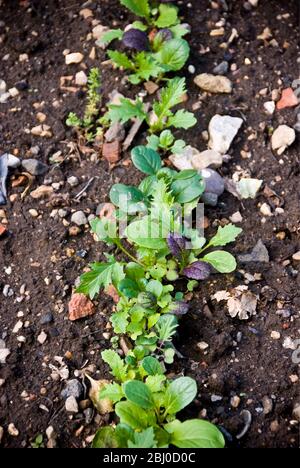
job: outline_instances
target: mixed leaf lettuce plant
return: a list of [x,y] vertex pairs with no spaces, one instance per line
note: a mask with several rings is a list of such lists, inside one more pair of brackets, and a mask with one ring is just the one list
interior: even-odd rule
[[[206,185],[195,170],[177,171],[164,167],[158,153],[151,148],[140,146],[132,150],[132,164],[147,176],[138,187],[115,183],[110,192],[110,198],[116,209],[114,218],[97,218],[91,221],[92,230],[98,240],[115,246],[127,256],[126,261],[118,261],[113,255],[106,255],[107,262],[92,263],[90,271],[82,275],[80,285],[77,290],[93,298],[104,288],[114,287],[119,297],[115,312],[110,316],[115,335],[120,337],[126,335],[130,341],[130,349],[123,360],[115,350],[107,350],[102,353],[103,360],[108,363],[116,381],[105,388],[98,398],[108,398],[116,405],[115,409],[121,423],[115,428],[101,428],[95,439],[94,446],[140,447],[166,447],[170,444],[180,447],[224,447],[224,439],[218,429],[205,421],[195,420],[180,422],[175,415],[193,400],[197,392],[196,383],[187,376],[170,381],[164,375],[167,364],[171,364],[177,351],[172,342],[178,326],[178,319],[187,313],[189,308],[183,294],[175,291],[175,282],[180,276],[189,279],[187,289],[192,290],[199,281],[206,280],[213,272],[230,273],[236,269],[236,261],[231,254],[223,250],[212,250],[234,241],[241,230],[231,224],[219,228],[215,236],[208,242],[198,231],[182,222],[182,213],[190,213],[198,203]],[[125,219],[127,224],[123,233],[120,229]],[[113,347],[118,347],[118,339],[113,338]]]
[[135,22],[124,33],[121,29],[111,30],[104,35],[100,40],[100,45],[107,45],[116,39],[120,40],[126,51],[112,50],[108,50],[108,54],[110,58],[116,66],[130,72],[128,79],[132,84],[138,84],[143,81],[147,81],[152,78],[159,82],[168,72],[174,72],[180,70],[185,64],[189,56],[190,49],[188,43],[183,37],[190,32],[189,25],[181,24],[178,14],[178,7],[168,2],[150,2],[147,0],[120,0],[121,4],[128,8],[133,13],[142,19]]
[[144,103],[138,98],[134,101],[126,98],[120,98],[120,104],[108,104],[108,111],[101,120],[102,124],[109,125],[118,122],[125,123],[134,118],[137,118],[147,123],[150,135],[148,138],[148,147],[156,150],[161,149],[164,151],[181,152],[185,146],[184,140],[176,140],[169,128],[173,128],[186,130],[194,126],[197,122],[194,114],[183,109],[175,110],[173,109],[181,103],[186,90],[185,78],[180,78],[176,77],[168,81],[167,85],[162,89],[158,100],[153,102],[153,112],[149,114],[146,110]]

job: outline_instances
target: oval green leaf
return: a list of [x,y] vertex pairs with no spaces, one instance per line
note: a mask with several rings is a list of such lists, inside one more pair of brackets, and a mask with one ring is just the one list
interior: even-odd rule
[[133,149],[131,153],[132,160],[134,165],[138,169],[142,172],[149,175],[155,175],[161,167],[161,159],[158,153],[154,150],[150,148],[143,146],[138,146]]
[[166,392],[165,401],[165,407],[168,414],[175,414],[184,408],[193,401],[196,396],[197,392],[197,386],[196,381],[189,377],[180,377],[172,382],[168,388]]
[[223,273],[230,273],[236,270],[237,264],[235,259],[233,255],[228,252],[218,250],[220,251],[215,251],[208,254],[204,256],[201,260],[202,260],[211,264],[218,272]]
[[147,385],[140,381],[133,380],[127,382],[124,386],[124,391],[127,398],[129,400],[140,407],[144,409],[149,409],[153,408],[154,404],[152,395],[150,390]]

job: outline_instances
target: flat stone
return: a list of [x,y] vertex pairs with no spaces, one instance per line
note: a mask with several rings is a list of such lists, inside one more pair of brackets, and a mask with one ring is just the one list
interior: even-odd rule
[[47,334],[43,331],[38,335],[37,340],[39,343],[39,344],[43,345],[47,340]]
[[298,261],[300,261],[300,251],[299,251],[292,255],[293,260]]
[[272,412],[273,408],[273,403],[272,399],[267,396],[264,396],[262,400],[263,409],[263,413],[266,415],[270,414]]
[[187,145],[184,149],[182,153],[177,153],[170,156],[169,159],[176,168],[180,170],[193,169],[192,162],[193,156],[198,155],[199,151],[195,148],[191,146]]
[[48,166],[45,164],[35,159],[26,159],[22,161],[22,167],[28,172],[32,175],[39,176],[45,174],[48,170]]
[[267,114],[272,115],[274,113],[275,109],[275,102],[273,101],[268,101],[264,103],[264,108],[267,113]]
[[0,364],[4,364],[6,363],[6,359],[10,354],[10,350],[7,348],[0,348]]
[[71,187],[75,187],[78,186],[79,182],[77,177],[75,176],[70,176],[69,178],[68,176],[67,182]]
[[52,138],[53,135],[50,126],[45,124],[41,124],[41,125],[36,126],[31,129],[31,133],[32,135],[44,138]]
[[197,75],[194,80],[194,83],[203,90],[212,93],[232,93],[232,82],[226,77],[219,75],[215,75],[204,73],[203,74]]
[[67,412],[75,414],[79,412],[78,404],[74,396],[70,396],[66,399],[65,404],[65,408]]
[[223,155],[227,153],[230,147],[233,140],[234,139],[243,123],[242,119],[237,117],[233,117],[226,115],[223,116],[216,114],[211,120],[209,124],[209,133],[210,139],[208,144],[209,148]]
[[74,64],[78,64],[78,63],[82,62],[83,58],[84,58],[83,54],[82,54],[78,52],[74,52],[76,53],[71,53],[66,55],[65,57],[65,61],[66,65]]
[[93,38],[96,40],[100,40],[103,36],[105,33],[109,31],[109,28],[100,24],[96,26],[95,26],[92,31]]
[[73,213],[71,218],[71,222],[79,226],[81,226],[87,224],[88,221],[86,216],[84,212],[82,211],[78,211],[74,213]]
[[198,171],[210,167],[214,168],[218,168],[222,166],[223,160],[222,155],[219,153],[213,150],[207,150],[193,155],[191,161],[192,167]]
[[280,125],[274,132],[271,138],[271,142],[272,150],[277,150],[278,155],[282,154],[295,140],[296,136],[295,130],[292,128],[286,125]]
[[87,84],[88,80],[88,78],[84,71],[83,70],[77,73],[76,72],[75,79],[75,84],[79,86],[85,86]]
[[31,192],[30,191],[30,196],[34,199],[38,199],[47,198],[52,195],[54,191],[53,187],[44,185],[43,185],[39,187]]

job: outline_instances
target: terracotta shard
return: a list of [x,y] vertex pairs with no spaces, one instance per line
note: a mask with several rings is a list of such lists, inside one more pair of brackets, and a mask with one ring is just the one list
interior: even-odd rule
[[110,163],[115,163],[119,161],[120,159],[120,142],[118,141],[113,141],[115,142],[108,143],[104,143],[103,146],[103,157]]
[[298,105],[298,100],[292,88],[287,88],[282,91],[281,99],[278,101],[276,106],[278,110],[280,110],[286,108],[293,107]]
[[84,294],[76,293],[75,292],[72,296],[68,306],[69,310],[69,318],[72,322],[73,321],[92,315],[95,313],[95,307],[91,300],[87,298]]

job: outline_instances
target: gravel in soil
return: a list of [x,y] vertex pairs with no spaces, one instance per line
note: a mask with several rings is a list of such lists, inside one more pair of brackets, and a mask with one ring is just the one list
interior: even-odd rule
[[[35,158],[50,167],[47,173],[34,179],[31,190],[43,185],[51,186],[56,197],[35,199],[29,195],[21,199],[24,187],[8,187],[9,201],[1,213],[0,223],[9,230],[0,240],[0,338],[10,353],[0,365],[0,425],[5,429],[1,444],[5,447],[26,447],[50,426],[54,427],[56,444],[61,447],[81,447],[87,444],[98,426],[109,420],[84,409],[67,413],[61,394],[67,379],[80,378],[79,369],[92,364],[95,378],[108,378],[109,374],[100,357],[101,350],[109,345],[108,316],[112,306],[111,300],[102,293],[96,305],[96,314],[78,322],[68,321],[67,306],[74,283],[89,261],[102,259],[104,246],[94,243],[87,226],[71,223],[72,213],[82,211],[88,217],[95,214],[98,204],[108,201],[109,189],[114,182],[135,183],[140,176],[128,163],[129,152],[112,170],[95,149],[90,153],[81,152],[77,137],[64,123],[69,111],[83,111],[85,92],[67,77],[101,64],[105,59],[104,51],[94,48],[91,32],[96,19],[104,25],[124,28],[132,18],[113,1],[89,2],[93,17],[85,18],[80,14],[82,1],[2,1],[0,26],[1,66],[0,78],[5,81],[8,89],[17,88],[19,93],[0,106],[0,153],[9,152],[23,158]],[[228,2],[228,10],[221,7],[226,3],[195,0],[181,5],[185,20],[192,25],[190,65],[194,66],[197,74],[212,73],[215,67],[225,61],[224,71],[233,84],[232,94],[203,94],[193,82],[194,74],[187,72],[189,96],[186,106],[197,110],[198,126],[180,135],[202,151],[206,149],[205,132],[212,117],[218,113],[243,118],[244,124],[230,150],[231,160],[219,170],[223,176],[230,177],[236,172],[264,180],[264,185],[276,193],[275,197],[265,190],[254,200],[239,201],[228,194],[222,196],[217,207],[205,210],[211,222],[208,233],[214,232],[218,224],[240,210],[244,232],[232,249],[237,254],[248,253],[261,238],[270,255],[269,263],[240,265],[235,275],[218,276],[202,285],[193,295],[190,315],[181,322],[177,345],[184,358],[176,361],[175,370],[196,377],[199,388],[198,400],[188,409],[188,415],[205,417],[222,426],[234,436],[243,429],[242,410],[250,410],[252,423],[247,433],[235,446],[258,448],[299,447],[299,424],[292,411],[299,401],[298,366],[292,359],[294,343],[299,337],[300,286],[299,263],[291,257],[300,250],[299,231],[300,171],[297,141],[279,157],[271,152],[269,130],[283,124],[293,127],[297,121],[297,106],[267,114],[263,103],[272,99],[277,90],[290,87],[296,77],[296,62],[299,55],[298,38],[298,12],[296,2],[260,1],[257,8],[243,1]],[[230,318],[224,302],[217,303],[212,297],[217,291],[229,289],[247,283],[250,290],[260,297],[256,313],[248,322]],[[104,103],[114,88],[128,96],[134,96],[135,88],[125,83],[122,75],[102,64]],[[79,64],[65,65],[66,50],[82,53],[85,59]],[[43,137],[33,135],[31,129],[42,123],[47,126]],[[224,45],[235,28],[239,36],[225,50]],[[259,209],[266,202],[270,207],[272,216],[265,216]],[[272,36],[264,40],[256,38],[270,27]],[[222,24],[226,30],[223,36],[210,33]],[[93,176],[94,178],[83,196],[75,198]],[[79,185],[66,182],[70,177],[76,177]],[[23,170],[16,169],[14,178]]]

